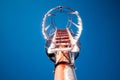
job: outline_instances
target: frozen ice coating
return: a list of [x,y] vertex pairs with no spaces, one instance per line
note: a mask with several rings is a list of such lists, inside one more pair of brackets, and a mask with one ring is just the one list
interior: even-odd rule
[[[70,25],[68,26],[66,26],[66,28],[69,27],[69,29],[71,25],[72,27],[71,23],[72,24],[76,27],[78,28],[77,34],[74,35],[77,35],[73,37],[74,41],[74,45],[76,43],[81,35],[82,31],[82,21],[80,16],[78,12],[78,11],[73,10],[73,9],[61,6],[57,6],[57,7],[50,9],[45,15],[43,19],[42,26],[42,32],[45,39],[49,40],[51,38],[49,38],[47,33],[46,32],[51,26],[52,24],[47,25],[46,22],[47,18],[51,16],[52,16],[52,15],[54,11],[58,11],[59,8],[59,12],[60,11],[65,8],[69,10],[70,11],[72,11],[68,14],[71,14],[76,15],[77,19],[77,23],[75,23],[71,20],[69,19],[68,23],[69,21],[70,23]],[[56,28],[57,30],[57,26],[53,26]],[[56,14],[55,12],[54,14]]]

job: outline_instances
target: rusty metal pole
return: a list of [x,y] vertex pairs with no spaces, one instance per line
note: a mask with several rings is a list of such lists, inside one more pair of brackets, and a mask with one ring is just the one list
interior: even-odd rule
[[[82,27],[82,21],[78,12],[79,11],[75,11],[74,9],[63,6],[57,6],[57,7],[50,9],[45,15],[43,19],[42,26],[42,31],[43,35],[46,40],[46,45],[45,47],[47,56],[55,63],[54,78],[54,80],[76,80],[76,77],[74,69],[74,61],[78,56],[80,51],[80,47],[78,42],[80,35],[81,37]],[[56,28],[59,26],[56,26],[55,19],[55,18],[58,14],[59,13],[63,13],[68,16],[68,21],[66,25],[66,28],[62,29]],[[75,18],[74,16],[76,16],[76,19],[78,21],[73,21],[75,20],[71,18]],[[75,30],[70,28],[75,27]],[[52,22],[49,22],[50,21]]]
[[[68,57],[69,57],[69,53],[68,52],[62,53],[60,50],[56,55],[56,65],[57,63],[55,70],[55,75],[54,80],[76,80],[76,79],[74,71],[74,67],[72,66],[68,60],[68,59],[65,58]],[[66,54],[66,57],[62,55],[65,54]]]

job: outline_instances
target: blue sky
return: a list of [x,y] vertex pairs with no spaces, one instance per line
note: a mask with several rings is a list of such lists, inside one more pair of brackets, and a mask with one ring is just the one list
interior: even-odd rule
[[1,0],[0,3],[0,80],[53,80],[54,77],[52,72],[54,69],[54,65],[48,58],[45,53],[45,51],[44,47],[45,41],[42,34],[41,26],[43,17],[46,12],[53,7],[61,5],[66,6],[73,8],[78,11],[79,11],[83,22],[83,30],[82,35],[80,38],[81,46],[81,50],[79,58],[77,59],[75,63],[77,70],[76,69],[77,79],[80,80],[120,80],[120,51],[119,47],[120,43],[120,25],[119,23],[120,19],[119,2],[116,0],[63,0],[29,0]]

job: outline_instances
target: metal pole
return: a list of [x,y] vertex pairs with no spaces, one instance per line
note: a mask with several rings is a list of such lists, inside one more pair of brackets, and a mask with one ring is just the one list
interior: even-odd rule
[[55,75],[54,80],[76,80],[75,73],[74,72],[74,68],[66,58],[66,57],[62,55],[64,54],[68,54],[65,56],[69,57],[68,53],[63,53],[60,51],[59,51],[56,56],[56,62]]
[[[75,60],[78,56],[80,51],[80,47],[78,41],[79,38],[81,34],[82,30],[82,21],[78,12],[79,11],[75,11],[74,9],[63,6],[57,6],[57,7],[50,9],[45,15],[43,19],[42,26],[42,32],[44,36],[45,39],[47,40],[45,49],[46,49],[47,56],[55,63],[54,80],[76,80],[76,77],[74,69],[74,62]],[[67,14],[68,18],[68,21],[66,25],[66,28],[61,30],[62,29],[57,28],[57,26],[55,24],[55,20],[52,18],[54,18],[59,14],[57,13],[62,13]],[[71,18],[75,18],[72,16],[76,16],[76,18],[77,22],[76,22]],[[73,27],[75,27],[75,32],[73,31],[74,29],[70,29]],[[51,23],[49,25],[49,21],[50,19]],[[76,29],[77,27],[77,31]]]

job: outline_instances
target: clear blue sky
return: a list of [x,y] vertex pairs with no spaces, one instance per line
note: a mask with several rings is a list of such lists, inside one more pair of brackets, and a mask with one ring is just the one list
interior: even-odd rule
[[64,0],[52,0],[1,0],[0,3],[0,80],[53,80],[53,76],[54,74],[52,72],[54,68],[54,64],[49,60],[45,53],[45,51],[44,47],[45,41],[41,32],[41,25],[44,14],[50,9],[56,6],[63,5],[63,6],[67,6],[79,11],[83,22],[83,31],[82,35],[80,39],[81,45],[81,53],[79,57],[76,61],[75,63],[77,68],[76,72],[78,80],[120,80],[120,13],[119,6],[120,2],[116,2],[119,0]]

